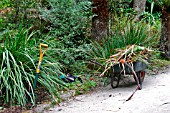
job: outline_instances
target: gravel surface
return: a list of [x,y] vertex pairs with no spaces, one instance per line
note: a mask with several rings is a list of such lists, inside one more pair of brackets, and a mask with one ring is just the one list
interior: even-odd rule
[[113,112],[120,113],[170,113],[170,68],[168,68],[168,69],[162,72],[155,76],[156,75],[146,75],[145,79],[143,83],[143,88],[142,90],[138,90],[134,95],[131,100],[127,101],[126,100],[133,92],[136,88],[136,85],[134,81],[131,77],[126,77],[127,80],[123,80],[124,82],[120,84],[118,88],[114,89],[112,89],[110,85],[98,89],[90,94],[86,94],[78,96],[74,99],[65,102],[58,106],[57,105],[52,108],[48,109],[48,111],[44,111],[44,113],[115,113]]

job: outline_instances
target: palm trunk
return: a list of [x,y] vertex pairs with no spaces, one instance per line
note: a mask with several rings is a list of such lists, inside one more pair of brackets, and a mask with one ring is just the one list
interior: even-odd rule
[[96,16],[95,15],[92,19],[92,35],[93,39],[96,39],[99,43],[101,40],[101,39],[106,37],[108,32],[108,15],[109,17],[108,8],[108,0],[93,0],[93,5],[94,7],[92,11]]
[[162,11],[162,28],[160,40],[160,50],[164,52],[164,54],[161,54],[167,58],[170,57],[170,12],[168,12],[168,9],[170,9],[170,7],[168,8],[164,8]]

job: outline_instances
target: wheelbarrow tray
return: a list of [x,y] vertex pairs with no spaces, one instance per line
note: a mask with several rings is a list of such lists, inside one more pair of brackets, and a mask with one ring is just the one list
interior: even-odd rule
[[[139,61],[135,62],[133,62],[133,66],[132,67],[135,72],[137,72],[142,71],[146,69],[148,65],[146,63]],[[112,69],[114,69],[113,73],[117,74],[121,74],[119,73],[123,72],[123,68],[122,64],[117,64],[113,66],[112,65]],[[129,66],[125,65],[124,64],[125,68],[125,73],[128,74],[132,74],[133,73],[131,68]]]
[[[111,80],[111,84],[112,88],[117,88],[119,84],[121,74],[123,74],[124,72],[125,69],[125,75],[126,74],[130,74],[134,75],[134,72],[133,74],[132,69],[135,71],[135,72],[137,76],[138,81],[139,79],[140,88],[138,89],[142,89],[142,83],[145,76],[145,71],[144,71],[147,67],[148,65],[146,63],[139,61],[135,62],[133,62],[133,64],[132,68],[129,66],[125,65],[124,66],[124,70],[122,65],[122,64],[113,65],[112,67]],[[114,86],[114,83],[112,82],[117,81],[117,82]],[[134,78],[137,83],[135,76]],[[128,65],[130,65],[129,63]]]

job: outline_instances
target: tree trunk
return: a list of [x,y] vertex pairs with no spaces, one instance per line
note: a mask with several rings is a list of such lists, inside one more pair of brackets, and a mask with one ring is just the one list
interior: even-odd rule
[[92,9],[93,14],[97,15],[93,17],[92,20],[92,37],[98,41],[99,43],[101,40],[101,39],[106,37],[108,32],[108,15],[109,17],[108,8],[108,0],[93,0],[93,11]]
[[19,1],[17,0],[15,0],[14,4],[16,5],[14,5],[15,11],[15,17],[14,22],[17,26],[18,23],[19,15]]
[[138,13],[137,14],[135,18],[136,21],[138,21],[140,17],[140,16],[145,10],[146,0],[133,0],[133,6],[134,10]]
[[170,58],[170,13],[169,9],[170,11],[170,6],[166,8],[163,8],[162,13],[162,26],[161,31],[162,29],[161,33],[160,42],[160,50],[164,52],[165,53],[161,55],[165,56],[163,57]]

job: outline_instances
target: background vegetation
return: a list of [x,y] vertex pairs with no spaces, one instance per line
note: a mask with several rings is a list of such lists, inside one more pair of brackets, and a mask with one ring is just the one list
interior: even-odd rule
[[[35,71],[39,56],[39,44],[42,43],[48,44],[49,48],[44,56],[41,68],[41,73],[38,80],[38,87],[40,87],[47,91],[54,101],[58,101],[60,99],[59,92],[60,90],[75,89],[80,88],[76,91],[79,95],[83,91],[85,91],[92,87],[96,86],[96,84],[90,76],[97,72],[87,64],[88,60],[100,58],[106,58],[115,53],[115,49],[124,47],[133,44],[153,48],[154,50],[158,50],[159,41],[161,30],[161,25],[160,18],[161,14],[159,8],[159,4],[151,0],[147,0],[146,11],[143,13],[139,22],[133,20],[136,14],[136,13],[132,7],[132,0],[117,1],[113,0],[109,1],[109,35],[99,43],[91,38],[91,27],[92,17],[97,16],[92,14],[91,7],[92,9],[92,3],[87,0],[19,0],[4,0],[0,2],[0,106],[15,105],[19,105],[24,106],[30,102],[35,106],[36,95],[34,94],[42,90],[34,90],[33,83],[35,75]],[[74,75],[81,76],[85,82],[81,87],[76,84],[66,84],[60,79],[60,75],[66,74],[70,73]],[[152,56],[157,59],[160,57],[159,53]]]

